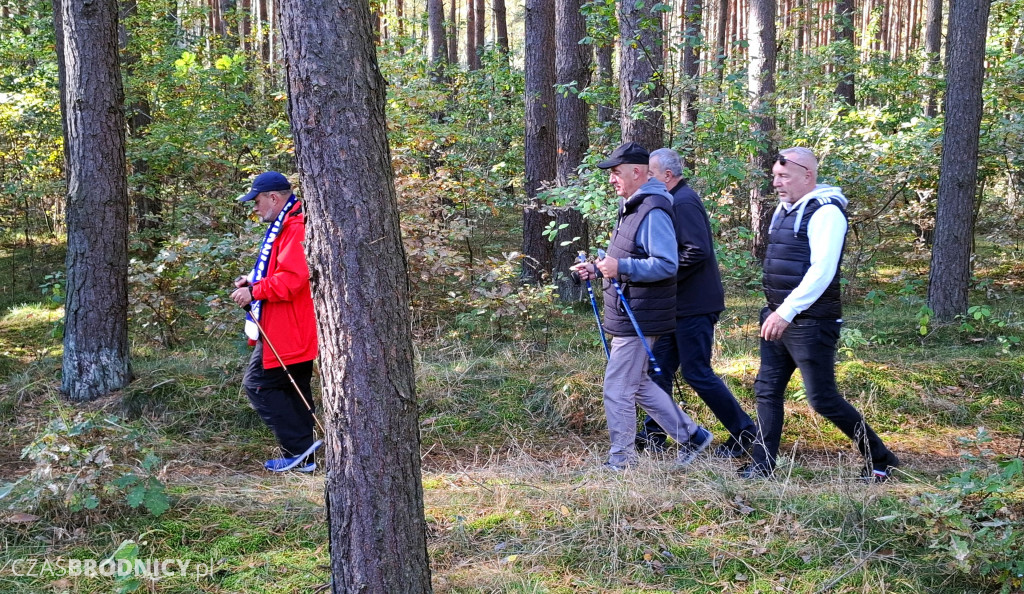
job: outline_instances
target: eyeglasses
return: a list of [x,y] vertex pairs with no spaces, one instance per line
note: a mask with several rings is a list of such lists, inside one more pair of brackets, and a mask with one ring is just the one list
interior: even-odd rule
[[805,169],[805,171],[809,171],[809,168],[797,162],[787,158],[786,155],[778,154],[775,159],[780,165],[785,166],[789,163],[791,163]]

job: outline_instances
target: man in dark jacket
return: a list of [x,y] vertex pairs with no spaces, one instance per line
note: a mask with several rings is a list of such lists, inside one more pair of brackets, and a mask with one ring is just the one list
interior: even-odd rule
[[817,183],[818,162],[813,152],[805,148],[790,148],[780,152],[773,167],[773,183],[780,200],[771,222],[763,273],[764,291],[768,305],[761,312],[760,368],[754,387],[757,403],[758,433],[751,451],[752,463],[740,469],[741,476],[748,478],[771,476],[775,469],[783,425],[785,389],[795,369],[800,369],[809,406],[834,424],[855,443],[864,461],[863,478],[877,482],[885,481],[899,461],[851,404],[839,393],[835,378],[835,354],[842,321],[840,293],[840,266],[848,224],[845,209],[848,202],[839,188]]
[[[683,378],[716,416],[729,433],[729,439],[714,452],[721,457],[741,457],[748,449],[756,431],[753,422],[724,383],[714,372],[710,363],[716,323],[725,307],[723,288],[714,248],[710,221],[701,199],[682,176],[682,165],[679,155],[673,149],[661,148],[650,154],[650,178],[663,182],[672,194],[675,231],[679,254],[679,265],[677,277],[676,321],[675,332],[661,338],[654,347],[654,354],[663,373],[651,377],[655,383],[671,395],[675,370],[681,368]],[[645,430],[637,436],[637,447],[663,448],[666,434],[648,415],[644,425]]]
[[[313,455],[323,442],[315,439],[310,383],[318,347],[316,325],[307,264],[304,253],[305,223],[302,205],[291,191],[291,185],[281,173],[270,171],[258,175],[254,180],[251,191],[239,198],[241,202],[251,201],[255,212],[262,222],[269,224],[252,273],[236,279],[231,297],[240,307],[251,307],[246,325],[246,334],[255,347],[243,378],[243,385],[251,404],[277,438],[284,457],[266,461],[265,468],[273,472],[292,470],[311,472],[316,468]],[[262,336],[258,330],[260,326],[267,336]],[[301,392],[297,394],[292,378]]]
[[661,181],[648,181],[648,151],[635,143],[626,143],[618,148],[597,167],[610,170],[609,180],[620,197],[619,217],[606,257],[594,263],[577,264],[572,268],[585,280],[598,277],[598,272],[605,278],[604,297],[605,330],[613,337],[604,381],[604,403],[611,444],[606,466],[613,470],[622,470],[638,463],[635,443],[637,403],[653,417],[680,446],[676,462],[679,466],[689,465],[712,441],[711,433],[699,426],[674,403],[669,394],[655,384],[647,374],[648,364],[647,348],[635,329],[618,294],[610,279],[617,279],[643,335],[653,343],[659,336],[673,333],[675,324],[675,282],[678,260],[671,210],[671,198]]

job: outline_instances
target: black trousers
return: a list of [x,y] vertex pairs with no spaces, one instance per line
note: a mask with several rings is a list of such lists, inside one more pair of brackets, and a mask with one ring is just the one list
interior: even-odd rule
[[[314,442],[314,417],[295,389],[283,367],[263,369],[263,340],[256,344],[243,378],[243,386],[251,404],[275,436],[285,456],[292,457],[304,453]],[[309,404],[313,404],[311,389],[313,361],[288,365],[288,369]]]
[[[801,319],[797,318],[787,327],[780,340],[772,341],[760,340],[760,369],[754,384],[757,407],[758,434],[752,452],[753,462],[767,470],[774,470],[783,427],[785,389],[794,371],[800,369],[809,406],[830,421],[852,440],[865,460],[865,465],[882,470],[898,464],[898,458],[891,452],[858,412],[838,391],[835,376],[835,354],[840,332],[841,322],[830,319]],[[767,307],[761,311],[761,325],[771,312]]]

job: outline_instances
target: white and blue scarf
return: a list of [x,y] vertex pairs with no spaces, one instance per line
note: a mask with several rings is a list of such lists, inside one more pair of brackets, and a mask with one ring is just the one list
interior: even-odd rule
[[[254,284],[263,279],[266,274],[273,245],[279,234],[285,218],[297,202],[297,197],[293,193],[287,201],[275,220],[268,228],[259,251],[257,259],[252,271],[249,276],[250,285]],[[262,300],[252,300],[250,312],[246,314],[245,335],[252,340],[259,340],[259,335],[258,325],[253,321],[259,322]]]

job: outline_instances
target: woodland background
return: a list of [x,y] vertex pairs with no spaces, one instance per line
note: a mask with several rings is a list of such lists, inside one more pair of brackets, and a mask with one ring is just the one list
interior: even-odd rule
[[[960,72],[947,61],[952,8],[933,0],[648,2],[517,2],[372,0],[379,65],[388,84],[386,118],[410,285],[427,527],[434,590],[463,592],[658,591],[1018,592],[1024,585],[1023,537],[1021,300],[1024,178],[1024,2],[991,1],[984,36],[977,159],[943,152],[958,123],[946,119],[945,93]],[[255,471],[274,443],[237,389],[245,354],[238,311],[225,299],[231,279],[251,267],[261,227],[235,199],[258,171],[296,171],[279,16],[273,1],[156,1],[120,2],[119,51],[127,132],[128,326],[134,382],[91,403],[71,404],[60,395],[67,280],[68,195],[52,5],[0,0],[0,423],[0,502],[3,506],[0,591],[312,592],[329,580],[321,477],[269,477]],[[608,477],[596,470],[606,439],[600,402],[602,356],[586,305],[560,272],[578,251],[604,245],[613,222],[615,198],[595,163],[625,138],[679,149],[712,218],[730,308],[720,323],[715,365],[750,411],[756,366],[760,226],[774,199],[764,187],[771,157],[781,146],[809,146],[820,156],[822,180],[841,186],[852,204],[843,273],[848,317],[841,344],[840,386],[906,462],[898,483],[879,488],[854,484],[857,463],[841,435],[812,414],[794,380],[785,437],[786,475],[775,483],[742,484],[727,462],[707,460],[683,474],[652,458],[633,477]],[[957,236],[970,255],[961,284],[967,301],[936,316],[935,262],[939,184],[947,158],[976,174]],[[203,580],[16,576],[13,559],[110,558],[214,558],[220,570]],[[688,408],[722,434],[699,400],[682,390]]]

